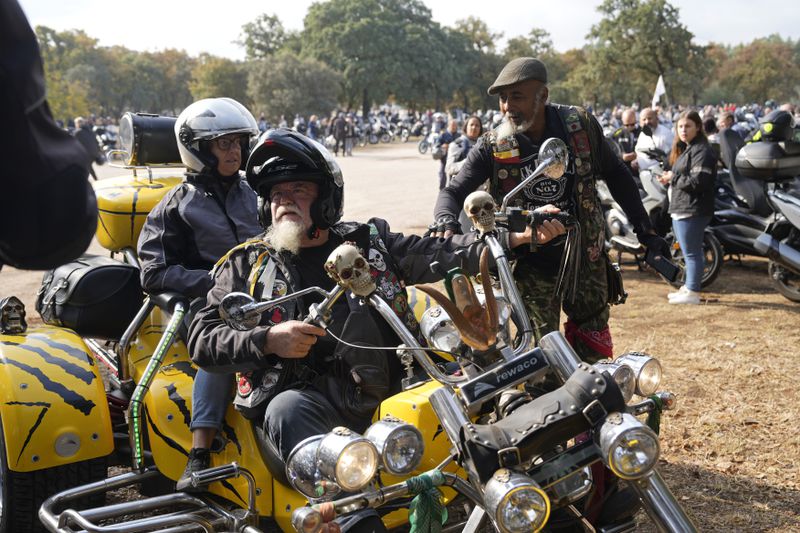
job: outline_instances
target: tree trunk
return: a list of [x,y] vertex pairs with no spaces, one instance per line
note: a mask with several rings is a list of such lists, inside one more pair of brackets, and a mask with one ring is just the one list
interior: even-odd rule
[[362,102],[362,116],[365,121],[369,115],[370,108],[368,96],[368,90],[366,87],[363,89]]

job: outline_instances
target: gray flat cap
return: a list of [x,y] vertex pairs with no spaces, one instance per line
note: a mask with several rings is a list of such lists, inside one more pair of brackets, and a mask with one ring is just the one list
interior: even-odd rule
[[522,57],[514,59],[507,63],[500,73],[495,81],[488,89],[488,94],[493,95],[498,93],[501,89],[524,81],[533,80],[537,80],[543,83],[547,84],[547,70],[545,64],[538,59],[529,57]]

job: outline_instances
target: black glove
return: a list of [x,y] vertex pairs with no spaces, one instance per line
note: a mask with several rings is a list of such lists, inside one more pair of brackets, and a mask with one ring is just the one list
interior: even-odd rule
[[428,237],[435,233],[442,233],[449,230],[456,234],[462,234],[461,227],[457,219],[450,215],[446,215],[441,217],[435,222],[429,225],[427,230],[423,236]]
[[652,233],[646,233],[638,237],[639,242],[646,248],[648,252],[658,255],[661,255],[667,259],[671,259],[671,251],[666,241],[661,237]]

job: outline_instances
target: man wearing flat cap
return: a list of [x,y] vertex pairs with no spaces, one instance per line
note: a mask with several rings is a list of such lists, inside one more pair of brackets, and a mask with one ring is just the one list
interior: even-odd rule
[[[539,176],[511,201],[528,210],[551,203],[576,217],[580,230],[571,233],[579,253],[562,256],[566,240],[560,239],[519,251],[515,268],[515,277],[533,322],[537,340],[543,335],[559,329],[559,317],[562,306],[567,317],[565,335],[582,359],[591,362],[612,356],[612,342],[608,326],[609,303],[620,303],[619,291],[609,291],[608,278],[614,279],[616,272],[608,259],[604,246],[604,220],[596,190],[596,179],[604,179],[616,201],[621,205],[645,247],[668,253],[666,243],[653,232],[630,171],[605,142],[601,128],[596,119],[580,107],[548,103],[548,79],[546,65],[537,58],[522,57],[509,61],[487,93],[498,96],[503,121],[497,128],[483,135],[469,154],[461,170],[440,193],[435,208],[435,230],[441,237],[459,231],[458,215],[466,196],[489,180],[489,190],[498,205],[506,194],[533,172],[537,164],[539,147],[547,138],[556,137],[565,141],[570,153],[570,162],[562,178]],[[558,279],[569,280],[557,290]]]

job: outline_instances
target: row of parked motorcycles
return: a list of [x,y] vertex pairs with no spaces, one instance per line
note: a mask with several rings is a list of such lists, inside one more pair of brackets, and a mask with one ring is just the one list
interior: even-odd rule
[[[719,275],[726,257],[752,256],[768,258],[767,272],[776,291],[793,302],[800,302],[800,178],[800,144],[788,139],[783,141],[748,143],[737,152],[734,171],[722,168],[718,170],[715,199],[715,212],[703,238],[704,267],[701,286],[708,287]],[[646,155],[659,162],[656,166],[640,172],[640,196],[654,228],[670,243],[674,262],[683,267],[682,252],[670,229],[671,222],[668,212],[667,190],[657,179],[668,167],[667,154],[657,149],[650,149]],[[599,188],[606,218],[606,248],[620,253],[632,254],[641,266],[644,260],[643,249],[638,243],[631,224],[620,207],[612,198],[604,183]],[[680,275],[672,282],[675,286],[683,285],[684,275],[682,267]],[[611,139],[612,148],[620,149]],[[644,134],[651,133],[646,126]]]
[[[169,531],[243,532],[288,531],[316,533],[335,517],[374,507],[388,527],[403,530],[527,533],[533,531],[633,531],[637,526],[635,515],[642,507],[660,531],[695,531],[694,526],[659,474],[659,422],[662,412],[675,407],[675,395],[658,389],[662,373],[659,361],[643,353],[631,353],[593,365],[582,363],[560,332],[550,333],[534,347],[531,324],[495,229],[495,223],[518,229],[531,214],[509,204],[528,182],[543,174],[561,176],[569,158],[565,143],[553,138],[542,146],[537,170],[496,206],[471,197],[466,208],[474,215],[485,208],[492,216],[473,220],[485,247],[479,277],[458,267],[445,274],[446,295],[410,286],[409,297],[427,342],[423,345],[371,287],[348,285],[348,276],[335,276],[337,283],[321,303],[309,308],[309,319],[324,327],[332,303],[344,293],[374,307],[403,342],[395,351],[407,373],[399,393],[385,400],[364,435],[342,427],[302,442],[284,464],[270,453],[260,427],[231,407],[227,413],[220,445],[209,469],[194,474],[193,485],[210,483],[208,493],[192,494],[174,491],[192,443],[189,429],[192,384],[195,371],[185,345],[187,301],[176,294],[142,295],[135,246],[146,213],[183,177],[157,174],[145,155],[157,152],[147,145],[161,116],[127,114],[126,164],[132,175],[103,180],[95,184],[101,218],[97,238],[113,257],[89,256],[46,273],[36,306],[47,325],[27,327],[24,304],[11,295],[0,302],[0,531],[100,532]],[[236,292],[223,300],[220,311],[232,328],[247,329],[279,302],[302,296],[303,292],[260,303]],[[106,492],[137,485],[144,498],[106,504]],[[126,472],[108,477],[108,465],[127,466]]]

